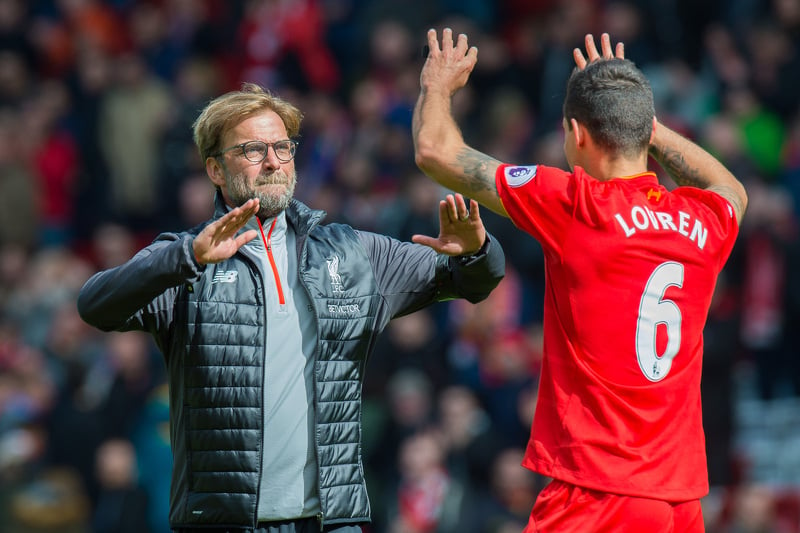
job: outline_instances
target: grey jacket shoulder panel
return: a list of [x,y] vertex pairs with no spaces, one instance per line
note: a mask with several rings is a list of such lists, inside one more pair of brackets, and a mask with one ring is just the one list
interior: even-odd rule
[[473,303],[484,300],[505,276],[505,258],[502,248],[496,240],[487,234],[487,244],[482,253],[464,261],[460,258],[438,254],[429,247],[409,242],[400,241],[383,235],[355,230],[367,252],[381,293],[386,298],[392,318],[411,313],[432,302],[463,298]]

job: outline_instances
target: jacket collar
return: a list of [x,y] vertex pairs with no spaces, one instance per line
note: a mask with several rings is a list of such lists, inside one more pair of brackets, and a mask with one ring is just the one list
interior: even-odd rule
[[[321,222],[327,214],[325,211],[321,210],[312,209],[296,199],[293,198],[285,212],[288,223],[292,225],[297,233],[305,234],[309,232],[313,227]],[[219,188],[217,188],[215,193],[214,204],[215,208],[213,218],[215,220],[223,216],[228,210]]]

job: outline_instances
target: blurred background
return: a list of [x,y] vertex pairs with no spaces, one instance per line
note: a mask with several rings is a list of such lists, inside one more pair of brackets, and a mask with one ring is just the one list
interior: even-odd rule
[[[722,275],[707,326],[703,394],[712,492],[703,501],[709,533],[800,532],[800,249],[798,234],[800,179],[800,0],[29,0],[0,0],[0,531],[11,533],[167,533],[170,456],[164,364],[149,338],[136,333],[101,334],[81,322],[75,307],[76,292],[92,272],[122,263],[161,231],[186,229],[210,216],[213,191],[191,139],[191,124],[208,100],[247,81],[260,83],[296,104],[305,114],[297,156],[298,198],[341,222],[408,240],[413,233],[438,234],[437,202],[446,192],[414,167],[410,128],[427,28],[449,26],[479,47],[479,62],[467,88],[458,93],[453,108],[468,143],[503,161],[564,166],[560,122],[563,91],[573,64],[571,53],[586,33],[608,31],[652,81],[659,119],[716,154],[747,186],[751,202],[734,252]],[[381,338],[364,382],[365,465],[375,520],[365,533],[520,532],[544,481],[520,466],[535,403],[541,348],[543,257],[537,242],[484,209],[485,222],[506,248],[509,271],[501,286],[482,305],[449,302],[394,321]],[[656,166],[665,185],[675,186]]]

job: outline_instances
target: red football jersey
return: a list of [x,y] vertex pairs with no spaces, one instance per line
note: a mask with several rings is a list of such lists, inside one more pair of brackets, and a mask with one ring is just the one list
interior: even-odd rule
[[697,499],[709,492],[700,396],[704,325],[718,275],[731,252],[739,228],[733,210],[727,200],[712,192],[684,186],[668,192],[651,172],[604,182],[592,178],[578,166],[573,173],[550,167],[501,165],[496,174],[496,184],[504,206],[514,224],[537,239],[545,252],[546,286],[544,305],[544,356],[536,410],[524,465],[541,474],[591,489],[670,501]]

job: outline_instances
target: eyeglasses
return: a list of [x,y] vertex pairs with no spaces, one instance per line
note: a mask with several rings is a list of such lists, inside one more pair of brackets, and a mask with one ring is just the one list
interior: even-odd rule
[[282,140],[271,143],[267,143],[262,141],[254,140],[232,146],[212,155],[212,157],[218,157],[227,152],[237,149],[241,149],[244,156],[248,161],[255,163],[260,163],[267,158],[269,147],[272,146],[276,156],[280,162],[286,163],[290,161],[294,158],[298,142],[293,140]]

